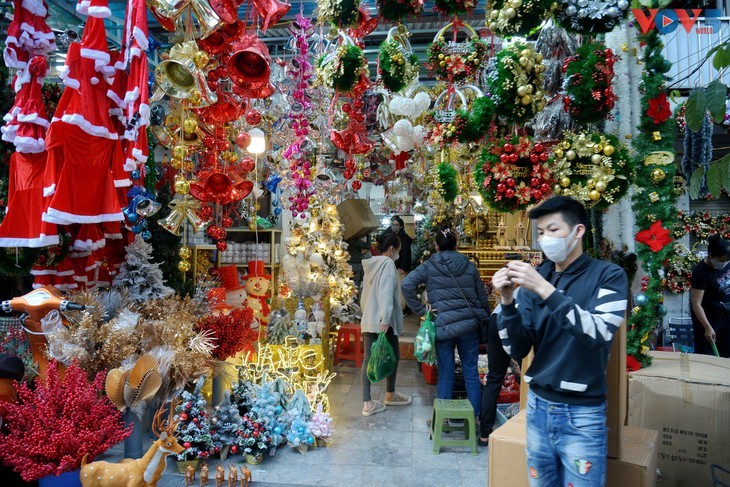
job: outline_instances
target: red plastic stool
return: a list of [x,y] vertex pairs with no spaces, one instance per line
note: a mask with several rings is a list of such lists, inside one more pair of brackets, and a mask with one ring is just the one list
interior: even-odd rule
[[[334,362],[336,365],[341,359],[348,360],[354,360],[356,368],[361,368],[363,359],[363,348],[362,343],[361,328],[359,324],[348,323],[341,325],[338,332],[336,346]],[[351,338],[354,338],[354,347],[351,343]]]

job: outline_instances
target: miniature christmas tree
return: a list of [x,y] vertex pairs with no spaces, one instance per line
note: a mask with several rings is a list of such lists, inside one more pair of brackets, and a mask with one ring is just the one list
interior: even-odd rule
[[243,375],[243,368],[238,368],[238,380],[232,384],[231,395],[231,401],[238,409],[240,415],[242,416],[248,413],[252,405],[255,394],[254,384],[249,380],[245,379]]
[[332,419],[329,413],[323,412],[323,407],[321,403],[316,406],[316,411],[309,424],[309,428],[312,435],[318,440],[323,440],[331,436],[333,431],[330,425]]
[[227,458],[229,450],[231,454],[238,454],[242,449],[242,419],[235,404],[231,402],[231,391],[225,391],[223,400],[220,405],[216,406],[214,414],[211,420],[211,430],[214,453],[219,453],[222,460]]
[[309,427],[309,422],[312,417],[312,411],[308,400],[303,390],[297,389],[289,402],[288,409],[285,415],[287,426],[285,432],[288,442],[302,453],[306,453],[308,446],[314,444],[314,438],[311,433]]
[[197,380],[194,392],[184,391],[181,395],[181,402],[176,408],[176,416],[179,422],[176,432],[179,442],[187,449],[176,458],[181,461],[192,460],[199,458],[204,459],[208,458],[213,447],[212,437],[210,431],[210,422],[206,407],[207,403],[202,394],[201,389],[205,381],[205,375]]
[[142,237],[137,235],[132,243],[126,247],[126,255],[125,260],[120,269],[119,274],[113,281],[113,286],[127,288],[133,300],[143,302],[155,299],[165,298],[175,292],[171,288],[166,286],[159,264],[152,262],[152,245],[144,241]]
[[267,328],[268,337],[267,339],[269,344],[276,345],[282,345],[286,343],[286,337],[291,335],[296,336],[296,330],[293,330],[291,324],[290,316],[286,310],[278,310],[273,312],[272,311],[270,323]]
[[[253,413],[252,414],[243,416],[242,429],[242,435],[243,451],[244,455],[250,455],[253,457],[262,457],[272,444],[272,439],[265,427],[264,420]],[[258,458],[256,462],[260,462],[262,458]]]
[[284,409],[281,405],[281,395],[276,389],[276,384],[273,380],[258,386],[254,386],[255,390],[255,397],[251,409],[251,414],[258,418],[262,421],[267,432],[271,438],[271,446],[276,447],[284,442],[283,433],[285,426],[281,418]]

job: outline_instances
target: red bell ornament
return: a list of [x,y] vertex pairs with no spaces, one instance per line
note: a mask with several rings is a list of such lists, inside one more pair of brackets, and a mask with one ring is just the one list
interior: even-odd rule
[[250,125],[255,126],[259,125],[261,121],[261,115],[258,111],[254,110],[249,110],[245,115],[246,122]]
[[262,31],[266,31],[270,27],[276,24],[287,14],[291,7],[290,5],[279,0],[251,0],[258,14],[262,19]]
[[228,61],[228,69],[230,78],[232,82],[238,85],[242,85],[245,83],[263,83],[268,82],[270,75],[270,65],[271,59],[269,51],[266,45],[255,35],[243,34],[241,38],[232,44],[231,49],[232,53]]

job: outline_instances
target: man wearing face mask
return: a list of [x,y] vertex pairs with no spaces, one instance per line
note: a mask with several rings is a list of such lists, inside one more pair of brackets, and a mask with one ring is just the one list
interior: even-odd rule
[[[548,260],[536,269],[524,262],[511,261],[493,276],[493,286],[500,294],[502,309],[498,322],[504,349],[519,361],[534,347],[535,357],[522,379],[529,385],[527,412],[527,473],[531,487],[560,485],[587,486],[605,486],[607,443],[606,412],[607,384],[605,374],[611,343],[618,328],[624,323],[627,304],[628,284],[625,272],[616,265],[593,259],[583,251],[582,239],[586,232],[587,214],[582,204],[571,198],[559,196],[548,199],[530,211],[528,216],[536,221],[540,246]],[[513,295],[516,284],[522,287],[515,300]]]
[[713,235],[708,238],[708,256],[697,264],[692,273],[690,296],[694,334],[694,353],[713,354],[712,346],[714,342],[720,356],[730,358],[730,292],[730,269],[727,265],[730,260],[730,241],[723,239],[718,235]]

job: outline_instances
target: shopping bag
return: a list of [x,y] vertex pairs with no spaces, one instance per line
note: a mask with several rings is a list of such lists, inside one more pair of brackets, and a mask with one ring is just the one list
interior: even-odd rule
[[372,347],[370,357],[367,366],[367,376],[370,381],[374,383],[380,381],[393,373],[396,367],[396,361],[395,354],[392,347],[388,341],[386,336],[386,332],[381,332]]
[[414,344],[414,355],[418,361],[431,365],[436,364],[435,337],[435,326],[433,322],[433,318],[430,311],[426,313],[425,318],[420,327],[416,336]]

